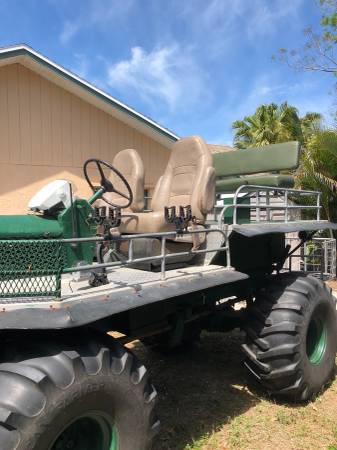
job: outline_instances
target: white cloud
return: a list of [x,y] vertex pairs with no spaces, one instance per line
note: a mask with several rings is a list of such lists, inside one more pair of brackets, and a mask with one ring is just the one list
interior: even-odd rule
[[[297,23],[296,19],[301,5],[304,0],[210,0],[206,2],[203,0],[191,0],[185,3],[180,8],[180,15],[185,20],[187,25],[193,27],[196,38],[201,37],[202,41],[207,40],[208,42],[212,41],[214,46],[213,52],[215,56],[222,50],[233,45],[233,41],[240,39],[245,35],[250,39],[254,39],[257,35],[261,36],[270,35],[277,32],[281,19],[293,20],[293,23]],[[181,4],[178,1],[176,8]]]
[[179,1],[176,4],[176,9],[180,11],[180,15],[188,22],[199,27],[199,30],[202,31],[202,28],[211,30],[216,26],[220,28],[224,28],[232,23],[235,18],[244,12],[248,4],[246,0],[231,0],[230,2],[223,0],[209,0],[206,2],[203,0],[193,0],[183,3]]
[[73,65],[70,69],[72,72],[84,79],[88,78],[89,72],[89,66],[90,66],[88,58],[84,54],[80,53],[75,53],[74,56],[74,61]]
[[134,0],[90,0],[87,5],[82,4],[82,13],[72,20],[66,20],[63,24],[63,28],[60,34],[59,38],[62,44],[66,44],[79,32],[84,29],[89,29],[93,27],[98,27],[101,29],[110,28],[113,20],[120,19],[128,14],[134,4]]
[[193,40],[201,52],[205,53],[205,48],[207,48],[207,58],[217,59],[227,50],[231,52],[235,46],[235,40],[240,31],[235,27],[237,18],[241,16],[244,12],[248,3],[247,0],[191,0],[184,2],[176,0],[175,5],[175,10],[177,14],[185,23],[186,29],[190,30]]
[[278,97],[283,94],[292,89],[293,90],[299,86],[295,85],[291,86],[285,83],[278,83],[275,79],[273,80],[271,76],[266,75],[262,75],[257,77],[254,82],[249,95],[249,100],[252,102],[256,102],[260,103],[272,101],[273,98]]
[[297,17],[301,5],[304,0],[293,0],[289,1],[279,0],[275,0],[268,2],[264,0],[253,0],[249,9],[247,16],[249,19],[247,22],[248,26],[247,29],[247,33],[250,38],[254,38],[258,35],[266,35],[274,33],[277,31],[278,23],[282,20],[286,18],[294,21]]
[[62,44],[66,44],[77,32],[79,29],[79,24],[73,22],[67,21],[64,24],[63,29],[60,35],[60,40]]
[[[243,4],[242,0],[232,0],[229,7],[228,2],[221,0],[212,0],[208,2],[203,14],[201,15],[200,19],[203,24],[211,29],[215,24],[222,28],[225,28],[232,23],[234,19],[242,14],[244,10],[243,8],[244,4]],[[245,3],[246,7],[247,5],[246,1]]]
[[133,47],[131,50],[131,57],[127,59],[108,66],[108,85],[116,89],[131,89],[148,102],[154,104],[155,101],[164,101],[169,107],[172,110],[176,108],[183,110],[190,107],[201,99],[204,86],[204,81],[202,75],[190,54],[189,51],[176,44],[172,45],[158,47],[149,52],[140,47]]
[[[253,84],[249,95],[247,99],[247,105],[253,105],[254,108],[260,104],[274,102],[278,104],[285,101],[299,109],[302,114],[303,110],[299,105],[303,103],[303,99],[313,96],[317,90],[317,84],[311,79],[303,79],[303,76],[299,81],[285,82],[281,82],[279,75],[274,73],[264,74],[256,77]],[[248,112],[247,110],[247,115],[254,111]],[[319,108],[318,104],[315,109]],[[308,109],[304,112],[310,111]]]

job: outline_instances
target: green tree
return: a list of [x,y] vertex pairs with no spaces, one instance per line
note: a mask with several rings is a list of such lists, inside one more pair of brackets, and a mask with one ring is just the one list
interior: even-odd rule
[[316,130],[310,137],[307,142],[306,147],[302,155],[300,167],[296,179],[296,184],[298,188],[319,191],[322,193],[321,201],[322,205],[322,218],[335,222],[337,221],[337,130]]
[[282,48],[279,51],[279,59],[287,64],[291,67],[297,70],[303,70],[324,72],[331,73],[337,76],[337,57],[336,53],[337,45],[337,0],[319,0],[319,4],[322,10],[322,14],[320,24],[320,29],[316,30],[311,27],[305,29],[304,33],[306,37],[306,42],[302,48],[289,50]]
[[234,145],[238,148],[246,148],[260,146],[282,142],[296,140],[302,143],[313,133],[315,129],[320,127],[322,119],[321,115],[317,113],[308,113],[300,119],[297,109],[285,102],[279,106],[274,103],[262,105],[258,107],[253,115],[247,116],[242,120],[235,121],[232,125],[235,134],[234,139]]
[[323,118],[321,114],[320,113],[312,112],[307,112],[304,116],[300,118],[303,142],[302,140],[303,145],[307,142],[310,137],[318,131],[322,130],[322,124]]

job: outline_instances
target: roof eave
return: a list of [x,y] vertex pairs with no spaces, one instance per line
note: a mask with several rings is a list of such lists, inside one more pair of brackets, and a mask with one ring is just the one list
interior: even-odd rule
[[10,47],[0,48],[0,62],[7,60],[9,61],[14,58],[19,58],[18,62],[24,62],[25,57],[29,58],[33,61],[43,66],[48,70],[65,80],[76,85],[79,88],[109,105],[126,118],[130,118],[137,125],[136,128],[141,129],[148,135],[157,140],[166,147],[170,147],[179,137],[165,128],[106,93],[70,71],[55,63],[46,57],[37,52],[27,45],[18,45]]

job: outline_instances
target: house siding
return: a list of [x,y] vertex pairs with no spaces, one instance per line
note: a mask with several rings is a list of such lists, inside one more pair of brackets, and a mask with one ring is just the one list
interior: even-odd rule
[[27,204],[32,195],[46,183],[57,178],[65,178],[73,181],[76,195],[87,197],[90,193],[82,174],[83,161],[93,156],[111,162],[118,151],[127,148],[136,148],[144,162],[146,174],[146,188],[151,190],[166,167],[170,151],[162,145],[96,107],[51,82],[19,63],[0,67],[0,210],[1,214],[23,213],[27,208]]

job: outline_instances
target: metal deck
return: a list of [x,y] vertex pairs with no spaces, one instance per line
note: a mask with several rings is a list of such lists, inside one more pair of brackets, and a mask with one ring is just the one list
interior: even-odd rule
[[236,232],[247,237],[251,237],[264,234],[273,233],[290,233],[300,231],[317,231],[327,229],[337,229],[337,223],[329,222],[325,220],[314,220],[316,221],[302,220],[304,221],[282,222],[272,222],[268,223],[268,222],[237,225],[233,225],[231,229]]
[[192,267],[167,271],[165,280],[161,280],[161,273],[147,272],[129,268],[119,268],[109,273],[109,284],[95,288],[89,287],[86,280],[77,282],[71,281],[70,277],[64,278],[62,289],[64,293],[62,300],[54,301],[47,299],[43,301],[35,301],[30,298],[28,303],[21,299],[0,299],[0,329],[59,329],[76,327],[108,317],[114,314],[200,291],[205,291],[212,288],[233,284],[237,282],[248,281],[249,277],[245,274],[216,265]]

